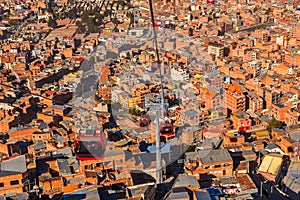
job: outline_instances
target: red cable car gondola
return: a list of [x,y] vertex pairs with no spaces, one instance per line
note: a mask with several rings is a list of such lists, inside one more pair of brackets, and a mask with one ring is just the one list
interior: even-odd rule
[[88,129],[80,130],[75,142],[74,145],[75,154],[78,160],[99,160],[103,159],[103,157],[105,150],[105,146],[103,138],[103,130],[98,128],[94,128],[96,129]]
[[140,119],[139,122],[139,126],[142,127],[147,127],[149,124],[149,120],[144,118],[142,119]]
[[167,120],[163,122],[160,125],[160,134],[163,138],[164,136],[166,140],[169,140],[175,137],[174,127],[171,121],[167,121]]

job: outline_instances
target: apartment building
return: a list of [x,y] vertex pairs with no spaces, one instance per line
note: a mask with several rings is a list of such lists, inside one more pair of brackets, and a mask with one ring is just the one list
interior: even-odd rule
[[230,111],[232,112],[241,111],[245,111],[246,107],[246,97],[241,91],[241,87],[236,84],[232,84],[234,85],[226,85],[228,86],[223,89],[225,89],[224,94],[225,107]]
[[259,112],[263,110],[264,101],[263,100],[259,95],[254,92],[249,92],[247,96],[246,95],[247,105],[246,107],[254,112]]
[[271,115],[277,119],[277,120],[282,121],[284,122],[286,118],[285,119],[286,115],[287,111],[288,113],[289,108],[280,104],[273,104],[272,107],[271,111]]
[[264,108],[268,108],[267,109],[271,107],[273,105],[271,104],[276,104],[280,103],[281,95],[280,93],[275,90],[270,90],[264,89],[263,92],[263,96],[262,96],[265,101],[265,105]]
[[185,81],[189,81],[189,74],[179,66],[172,66],[171,69],[171,76],[172,80],[177,81],[181,81],[181,82]]
[[224,45],[214,42],[210,42],[208,45],[208,54],[211,54],[216,56],[217,57],[223,57],[224,55]]
[[251,129],[252,121],[250,117],[246,112],[239,110],[239,111],[232,113],[230,119],[232,120],[233,124],[233,128],[238,130],[239,131],[246,131]]

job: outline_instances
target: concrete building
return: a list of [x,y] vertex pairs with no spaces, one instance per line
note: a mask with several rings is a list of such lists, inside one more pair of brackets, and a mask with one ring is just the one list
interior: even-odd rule
[[241,92],[240,86],[239,86],[236,84],[232,85],[228,85],[227,89],[226,87],[224,93],[225,106],[228,110],[232,112],[241,111],[245,111],[246,107],[246,99],[245,95]]

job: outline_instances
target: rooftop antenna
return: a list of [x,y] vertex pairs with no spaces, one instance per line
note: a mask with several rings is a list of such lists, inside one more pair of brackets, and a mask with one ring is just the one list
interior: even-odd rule
[[161,68],[159,54],[158,48],[156,31],[154,18],[154,14],[153,9],[152,0],[149,0],[149,4],[151,17],[152,24],[154,37],[155,50],[157,59],[157,64],[159,72],[161,89],[161,108],[156,108],[156,184],[160,184],[163,182],[162,177],[162,171],[161,148],[160,139],[159,120],[159,111],[160,111],[162,116],[163,116],[164,110],[164,103],[163,84],[162,70]]

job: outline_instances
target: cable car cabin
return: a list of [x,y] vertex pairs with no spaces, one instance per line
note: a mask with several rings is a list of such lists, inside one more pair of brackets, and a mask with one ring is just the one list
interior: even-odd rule
[[105,150],[105,146],[103,138],[103,132],[102,128],[100,129],[92,129],[80,130],[76,140],[75,141],[74,146],[75,154],[78,160],[101,160],[103,157]]
[[138,125],[141,127],[147,127],[149,124],[149,120],[147,119],[141,119],[138,121]]
[[175,133],[173,123],[169,121],[165,121],[160,124],[160,134],[162,141],[166,141],[171,139],[175,137]]

